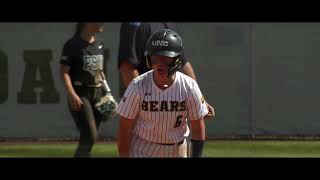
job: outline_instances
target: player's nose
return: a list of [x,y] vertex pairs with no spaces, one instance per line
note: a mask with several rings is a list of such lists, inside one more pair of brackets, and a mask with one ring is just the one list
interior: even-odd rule
[[165,67],[165,65],[160,63],[158,64],[156,64],[157,69],[164,69]]

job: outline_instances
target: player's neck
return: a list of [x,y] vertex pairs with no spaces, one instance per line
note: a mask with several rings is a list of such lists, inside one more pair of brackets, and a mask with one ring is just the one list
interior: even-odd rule
[[154,75],[154,79],[153,79],[155,83],[160,89],[164,90],[170,87],[174,82],[176,75],[174,74],[168,77],[166,76],[165,78],[159,77],[161,76]]

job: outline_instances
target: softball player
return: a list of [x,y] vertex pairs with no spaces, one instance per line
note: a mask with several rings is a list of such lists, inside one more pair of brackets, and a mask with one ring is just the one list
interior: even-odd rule
[[187,146],[186,139],[191,131],[187,125],[187,119],[190,120],[191,130],[192,153],[191,157],[201,157],[203,147],[205,140],[205,126],[203,118],[209,112],[204,99],[196,81],[181,72],[177,71],[182,63],[180,57],[183,51],[183,43],[181,37],[175,32],[169,29],[162,29],[155,33],[148,39],[145,52],[146,60],[146,64],[153,69],[135,78],[129,85],[121,100],[117,110],[121,117],[118,133],[118,149],[120,157],[187,157]]
[[73,157],[90,157],[91,150],[98,137],[98,129],[102,121],[107,121],[106,113],[101,109],[102,105],[100,105],[104,97],[110,97],[110,89],[108,88],[103,70],[104,65],[104,46],[103,41],[96,38],[96,33],[103,32],[103,23],[77,23],[76,34],[64,44],[62,55],[60,62],[61,66],[61,77],[68,95],[68,106],[74,121],[80,133],[79,143],[76,151]]

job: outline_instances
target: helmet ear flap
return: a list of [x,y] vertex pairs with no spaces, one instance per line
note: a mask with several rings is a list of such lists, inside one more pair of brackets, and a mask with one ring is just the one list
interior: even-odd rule
[[178,66],[182,64],[182,62],[179,56],[175,61],[175,66]]
[[175,59],[174,63],[173,61],[172,63],[169,67],[169,71],[168,76],[172,75],[173,74],[178,70],[182,63],[181,58],[180,60],[180,56],[179,56]]
[[147,67],[151,69],[152,68],[151,63],[149,56],[146,56],[145,59]]

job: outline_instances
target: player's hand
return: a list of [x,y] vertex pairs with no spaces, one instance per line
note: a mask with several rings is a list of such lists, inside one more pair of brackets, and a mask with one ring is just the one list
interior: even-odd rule
[[80,98],[77,94],[73,94],[69,95],[69,100],[72,112],[73,111],[80,111],[81,109],[81,105],[82,107],[83,103]]
[[207,114],[208,115],[205,115],[204,119],[214,118],[213,117],[215,116],[215,112],[213,107],[206,101],[207,102],[205,102],[207,107],[209,111]]

